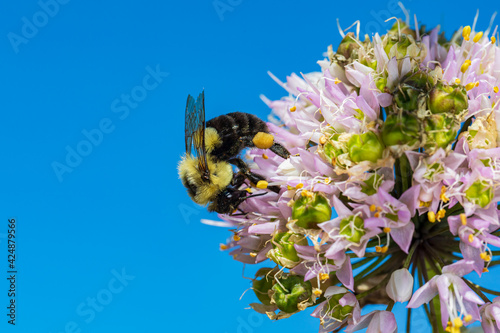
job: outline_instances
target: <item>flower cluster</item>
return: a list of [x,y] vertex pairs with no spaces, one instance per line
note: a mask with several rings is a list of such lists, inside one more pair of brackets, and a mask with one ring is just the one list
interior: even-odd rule
[[[499,246],[500,150],[499,119],[500,51],[495,37],[497,30],[475,31],[475,26],[463,26],[448,40],[436,29],[428,31],[398,19],[387,34],[361,37],[351,32],[345,34],[336,51],[330,45],[323,61],[317,61],[322,71],[299,75],[293,74],[284,82],[271,75],[289,94],[275,102],[262,97],[273,113],[269,127],[275,138],[290,151],[291,156],[286,160],[267,150],[253,149],[248,153],[255,172],[265,177],[271,186],[279,186],[282,191],[253,197],[240,204],[241,214],[219,216],[235,227],[234,234],[221,248],[229,251],[235,260],[250,264],[267,261],[270,265],[257,271],[252,287],[260,303],[251,304],[253,309],[274,319],[286,318],[309,307],[315,307],[313,316],[319,318],[320,332],[340,331],[353,332],[365,328],[369,332],[395,332],[397,327],[392,308],[395,302],[407,302],[408,309],[424,306],[434,331],[459,332],[462,326],[481,320],[485,332],[500,332],[500,300],[496,298],[490,301],[486,294],[500,294],[473,283],[463,276],[475,271],[480,277],[495,263],[493,247]],[[360,315],[362,306],[375,303],[387,305],[387,310]]]

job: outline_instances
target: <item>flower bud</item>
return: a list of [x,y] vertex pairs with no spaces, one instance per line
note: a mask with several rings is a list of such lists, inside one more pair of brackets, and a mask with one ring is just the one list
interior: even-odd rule
[[405,57],[407,54],[407,50],[410,45],[414,42],[413,38],[408,36],[405,34],[401,34],[400,36],[394,35],[389,35],[388,33],[387,37],[388,37],[386,45],[384,49],[388,56],[391,56],[391,50],[396,44],[396,54],[392,55],[393,57],[394,55],[399,59]]
[[464,87],[460,85],[445,85],[439,82],[431,91],[428,98],[428,106],[432,113],[447,113],[460,114],[464,110],[468,108],[468,100],[467,93]]
[[302,196],[295,201],[292,208],[292,219],[297,220],[296,225],[302,228],[309,229],[320,229],[316,224],[331,220],[332,209],[327,199],[319,193],[313,192],[311,196]]
[[492,200],[494,195],[493,190],[487,182],[485,181],[478,180],[471,185],[465,192],[465,197],[471,202],[478,205],[483,208],[487,206]]
[[340,229],[339,234],[344,236],[348,241],[355,243],[359,243],[361,239],[365,234],[364,225],[364,221],[361,217],[357,216],[349,216],[342,219],[339,227]]
[[300,259],[297,254],[294,244],[303,245],[308,245],[307,239],[304,235],[295,233],[284,232],[280,232],[275,234],[272,241],[273,249],[267,252],[267,257],[274,261],[277,265],[283,266],[287,268],[292,268],[300,263]]
[[347,145],[349,150],[349,156],[352,161],[356,162],[369,161],[375,163],[378,159],[382,158],[383,152],[385,147],[378,137],[374,132],[369,131],[362,134],[356,134],[352,136],[349,140]]
[[312,295],[312,284],[308,281],[304,281],[304,277],[295,275],[284,277],[279,279],[279,283],[274,284],[272,288],[274,292],[272,296],[272,302],[282,311],[288,313],[293,313],[303,309],[301,305],[308,302]]
[[356,38],[354,34],[355,33],[350,32],[345,35],[345,36],[341,42],[337,50],[337,54],[341,54],[342,55],[347,59],[351,58],[351,56],[354,50],[358,49],[361,46],[356,42]]
[[387,295],[396,302],[405,302],[409,300],[412,295],[413,285],[413,277],[410,273],[406,268],[402,268],[393,272],[387,285],[386,288]]
[[400,19],[399,18],[395,24],[394,22],[394,24],[388,32],[388,34],[395,35],[397,36],[399,33],[403,34],[410,35],[414,38],[416,38],[416,34],[415,30],[410,28],[405,22]]
[[425,130],[427,137],[425,148],[426,149],[432,152],[434,150],[438,148],[446,149],[448,145],[453,142],[457,134],[458,127],[455,123],[452,117],[450,117],[444,114],[434,114],[425,119]]
[[[265,305],[271,305],[271,297],[269,296],[269,292],[272,288],[274,280],[274,274],[270,273],[273,269],[265,267],[267,268],[262,268],[258,270],[252,283],[252,288],[255,294],[261,303]],[[261,277],[261,280],[256,278]]]
[[382,139],[385,145],[389,146],[400,145],[407,145],[412,146],[418,141],[420,136],[419,131],[419,124],[417,119],[414,115],[406,114],[401,116],[393,114],[388,116],[383,125],[382,132]]

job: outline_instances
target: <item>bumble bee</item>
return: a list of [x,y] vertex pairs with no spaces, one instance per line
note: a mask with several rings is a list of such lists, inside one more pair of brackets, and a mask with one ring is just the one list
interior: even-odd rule
[[[247,191],[239,189],[247,178],[253,185],[266,178],[253,172],[238,155],[246,147],[268,148],[278,155],[286,159],[291,155],[283,146],[276,142],[269,132],[266,123],[254,115],[238,112],[222,115],[205,122],[204,91],[195,99],[188,94],[185,116],[185,136],[186,152],[179,165],[179,175],[190,197],[197,203],[201,205],[208,205],[208,210],[224,214],[232,214],[244,200],[251,197],[265,194],[250,195]],[[271,185],[268,189],[278,193],[280,188]],[[238,173],[233,173],[233,165],[239,169]],[[191,154],[193,145],[197,155]]]

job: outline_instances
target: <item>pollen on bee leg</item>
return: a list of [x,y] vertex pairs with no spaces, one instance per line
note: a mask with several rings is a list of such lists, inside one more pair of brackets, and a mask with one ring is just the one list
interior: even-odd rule
[[264,180],[259,180],[257,184],[256,185],[257,188],[262,189],[266,189],[268,186],[268,182]]
[[271,134],[263,132],[259,132],[253,137],[252,141],[255,146],[260,149],[266,149],[270,148],[273,145],[274,141],[274,136]]

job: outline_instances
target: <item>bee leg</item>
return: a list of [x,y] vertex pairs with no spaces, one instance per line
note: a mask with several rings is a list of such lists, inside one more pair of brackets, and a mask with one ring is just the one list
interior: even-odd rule
[[243,184],[246,179],[245,175],[244,174],[239,172],[233,176],[233,178],[231,182],[231,186],[236,189],[240,188]]
[[276,142],[274,142],[272,146],[269,149],[275,153],[276,154],[285,159],[287,159],[290,155],[290,154],[287,149],[280,144]]

